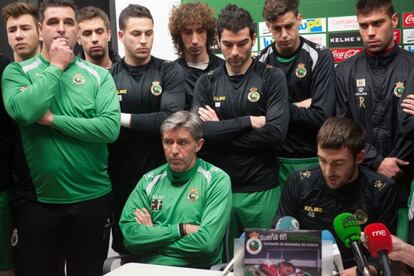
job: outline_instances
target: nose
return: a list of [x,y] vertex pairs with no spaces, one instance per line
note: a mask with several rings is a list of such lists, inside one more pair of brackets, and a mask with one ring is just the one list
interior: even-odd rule
[[92,32],[92,41],[93,43],[97,43],[98,41],[98,34],[97,36],[96,32]]
[[174,143],[171,147],[171,152],[173,155],[177,155],[178,153],[178,147],[177,143]]
[[58,29],[59,30],[57,30],[59,34],[64,34],[65,32],[65,26],[63,21],[61,22],[59,22]]
[[370,25],[369,27],[368,25],[368,33],[367,31],[368,36],[372,37],[375,36],[375,31],[374,27]]
[[16,38],[17,39],[19,40],[23,38],[22,35],[22,30],[19,28],[18,27],[15,34]]
[[140,44],[145,45],[147,42],[147,38],[145,33],[142,33],[140,37],[140,41],[139,39]]
[[234,44],[231,50],[231,56],[233,57],[237,57],[239,54],[239,50],[237,44]]
[[288,34],[285,28],[282,28],[281,31],[281,37],[283,38],[287,38],[288,36]]
[[197,34],[195,31],[192,36],[192,43],[193,45],[197,45],[199,43],[199,39]]

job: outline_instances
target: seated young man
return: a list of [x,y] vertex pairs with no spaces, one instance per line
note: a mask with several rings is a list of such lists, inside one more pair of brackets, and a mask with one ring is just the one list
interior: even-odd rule
[[142,177],[128,199],[122,213],[119,225],[124,238],[124,245],[130,252],[141,256],[143,262],[152,264],[207,268],[222,261],[222,241],[230,218],[231,202],[231,185],[229,176],[222,170],[196,157],[196,153],[200,150],[204,142],[201,129],[201,122],[197,115],[184,111],[178,111],[165,120],[161,126],[162,142],[167,163],[149,172]]
[[[344,212],[350,212],[355,215],[362,229],[368,224],[375,222],[380,222],[386,225],[393,234],[396,230],[398,205],[396,188],[392,180],[366,168],[359,166],[364,159],[364,146],[366,139],[366,133],[362,128],[350,119],[346,118],[330,118],[322,126],[317,135],[317,148],[319,159],[319,166],[314,168],[295,171],[289,177],[277,212],[276,219],[285,216],[292,216],[299,221],[300,229],[321,230],[325,229],[335,233],[333,229],[333,221],[336,216]],[[351,249],[346,248],[336,235],[345,268],[355,266]]]

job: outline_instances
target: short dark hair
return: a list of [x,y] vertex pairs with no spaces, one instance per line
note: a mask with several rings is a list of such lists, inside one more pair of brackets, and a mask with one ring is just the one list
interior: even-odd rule
[[36,6],[30,3],[18,2],[13,2],[9,4],[8,4],[2,8],[2,10],[1,14],[3,18],[5,25],[6,25],[9,18],[16,18],[27,14],[32,16],[36,25],[39,20],[38,14],[38,10]]
[[41,3],[39,10],[39,21],[42,22],[43,22],[44,18],[44,13],[47,8],[52,7],[68,7],[72,9],[75,13],[75,20],[78,21],[78,11],[77,7],[72,0],[46,0]]
[[217,30],[219,39],[221,38],[221,34],[225,29],[230,31],[236,33],[245,28],[248,27],[250,36],[252,39],[256,31],[256,26],[250,14],[246,9],[238,7],[238,6],[233,4],[229,4],[223,8],[218,18],[217,25]]
[[366,15],[374,11],[380,10],[384,10],[390,17],[395,13],[395,9],[394,8],[391,0],[358,0],[355,7],[356,9],[356,15]]
[[263,18],[268,22],[272,22],[276,20],[281,16],[289,12],[293,12],[297,17],[298,13],[299,0],[266,0],[263,7]]
[[111,29],[110,28],[110,24],[108,16],[103,10],[97,7],[93,6],[86,6],[88,7],[81,8],[79,11],[79,17],[78,21],[79,23],[84,21],[96,18],[98,18],[102,19],[107,30]]
[[127,20],[131,17],[135,17],[142,18],[142,17],[151,19],[152,22],[154,22],[150,11],[146,7],[136,4],[131,4],[122,10],[119,16],[119,27],[122,31],[123,30],[125,29]]
[[362,127],[352,120],[344,117],[338,118],[331,118],[327,119],[320,129],[317,135],[317,143],[320,148],[327,149],[339,149],[345,147],[349,149],[351,153],[355,156],[364,149],[365,144],[367,136],[365,131]]
[[196,24],[200,24],[202,28],[206,30],[207,36],[206,47],[207,45],[207,51],[210,52],[212,47],[216,41],[216,21],[213,9],[204,3],[186,3],[172,9],[171,15],[169,19],[169,27],[170,33],[172,37],[173,42],[178,54],[183,57],[184,50],[184,46],[181,38],[181,34],[184,29],[186,25]]

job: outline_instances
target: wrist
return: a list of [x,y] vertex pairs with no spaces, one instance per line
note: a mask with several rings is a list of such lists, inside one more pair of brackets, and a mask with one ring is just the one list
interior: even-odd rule
[[131,114],[127,113],[121,113],[121,126],[123,127],[130,128],[131,124]]
[[183,223],[179,224],[179,233],[180,237],[184,237],[186,234],[185,228],[185,224],[181,224]]

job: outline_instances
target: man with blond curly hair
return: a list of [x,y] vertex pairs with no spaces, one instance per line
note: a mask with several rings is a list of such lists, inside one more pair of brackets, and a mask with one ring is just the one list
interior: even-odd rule
[[169,29],[179,58],[175,62],[181,65],[186,75],[186,109],[190,108],[193,97],[193,90],[196,82],[201,75],[223,64],[223,60],[212,53],[212,49],[216,42],[216,21],[213,10],[206,3],[187,3],[173,8],[169,21]]

